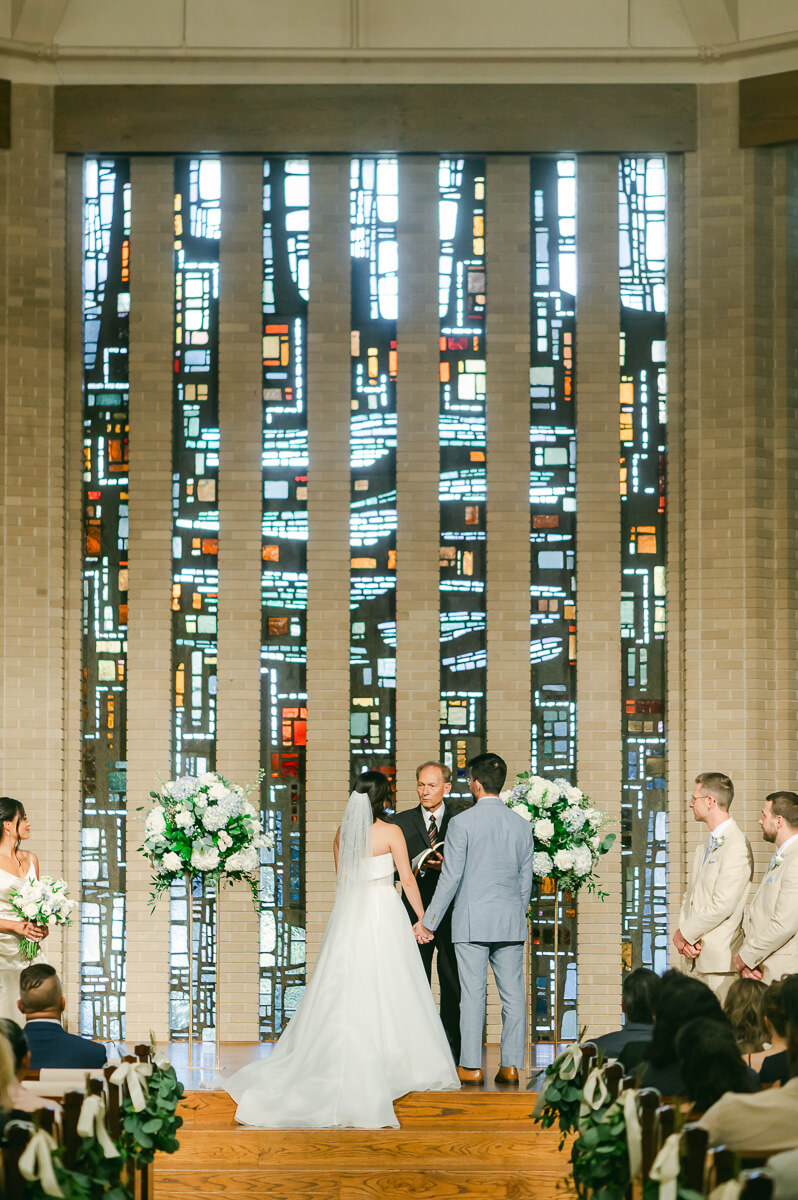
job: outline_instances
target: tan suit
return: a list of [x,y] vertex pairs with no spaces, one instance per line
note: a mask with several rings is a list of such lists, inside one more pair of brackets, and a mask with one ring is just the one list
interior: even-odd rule
[[724,1145],[736,1152],[752,1152],[766,1155],[798,1146],[798,1077],[789,1080],[783,1087],[770,1089],[756,1094],[725,1093],[699,1120],[698,1125],[708,1131],[711,1145]]
[[722,1000],[735,975],[733,959],[741,940],[740,930],[744,907],[753,874],[753,857],[749,842],[733,819],[719,835],[722,840],[707,856],[707,844],[700,845],[696,851],[689,886],[680,911],[679,929],[688,943],[701,942],[701,953],[696,960],[686,960],[685,970],[692,972],[715,991]]
[[787,844],[781,865],[769,868],[756,893],[745,915],[743,924],[744,940],[739,952],[745,964],[751,968],[761,966],[764,981],[768,983],[779,979],[785,974],[798,973],[798,837]]

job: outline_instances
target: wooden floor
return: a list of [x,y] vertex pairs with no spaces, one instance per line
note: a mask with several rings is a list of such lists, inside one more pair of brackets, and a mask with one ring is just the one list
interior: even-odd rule
[[[269,1197],[279,1200],[382,1200],[386,1198],[452,1200],[472,1197],[487,1200],[562,1199],[561,1182],[568,1174],[568,1151],[557,1151],[559,1136],[555,1131],[541,1129],[530,1120],[535,1094],[522,1086],[509,1090],[492,1085],[497,1063],[496,1048],[489,1047],[486,1054],[487,1088],[440,1093],[411,1093],[394,1105],[401,1129],[378,1131],[336,1130],[273,1131],[244,1128],[234,1123],[234,1103],[224,1091],[194,1090],[187,1092],[180,1111],[185,1123],[179,1132],[180,1148],[175,1155],[157,1157],[155,1167],[155,1200],[187,1200],[205,1196],[239,1200]],[[551,1048],[541,1048],[541,1058],[551,1057]],[[247,1062],[245,1050],[235,1057]]]

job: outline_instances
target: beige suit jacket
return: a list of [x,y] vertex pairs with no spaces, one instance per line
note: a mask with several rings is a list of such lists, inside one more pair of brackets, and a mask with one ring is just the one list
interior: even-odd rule
[[779,979],[785,974],[798,973],[798,841],[793,841],[786,849],[783,862],[766,873],[745,915],[743,926],[744,940],[739,952],[746,965],[753,968],[761,965],[764,981],[768,983]]
[[702,843],[696,850],[689,886],[680,911],[679,928],[688,943],[702,942],[701,952],[695,963],[695,969],[705,974],[730,972],[734,970],[733,959],[741,940],[740,930],[744,908],[753,873],[753,858],[749,841],[734,821],[723,833],[723,843],[715,848],[706,860],[706,843]]
[[754,1094],[725,1093],[699,1120],[698,1125],[708,1131],[712,1146],[723,1145],[736,1152],[748,1151],[766,1155],[798,1146],[798,1077],[789,1080],[783,1087],[771,1089]]

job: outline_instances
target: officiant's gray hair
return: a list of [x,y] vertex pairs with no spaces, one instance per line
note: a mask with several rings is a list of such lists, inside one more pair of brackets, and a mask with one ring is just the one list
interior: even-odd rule
[[418,780],[422,771],[428,768],[437,768],[441,772],[444,783],[451,783],[452,773],[448,765],[437,760],[427,760],[419,765],[416,769],[416,779]]
[[696,784],[700,785],[704,793],[714,798],[720,808],[729,811],[734,795],[734,786],[732,780],[725,774],[718,772],[706,772],[698,775],[695,780]]

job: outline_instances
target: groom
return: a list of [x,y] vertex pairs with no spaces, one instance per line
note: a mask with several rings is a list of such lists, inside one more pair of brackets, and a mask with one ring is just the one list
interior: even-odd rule
[[526,913],[532,888],[534,840],[529,823],[505,806],[499,797],[508,770],[500,756],[485,752],[468,761],[469,788],[477,804],[449,820],[441,877],[423,919],[413,927],[419,941],[428,940],[454,901],[451,936],[455,947],[461,988],[461,1050],[458,1074],[462,1083],[482,1084],[482,1039],[487,987],[487,968],[490,961],[502,1002],[501,1062],[496,1083],[518,1083],[518,1068],[524,1065],[526,1034],[526,1001],[523,972],[523,948],[527,933]]

